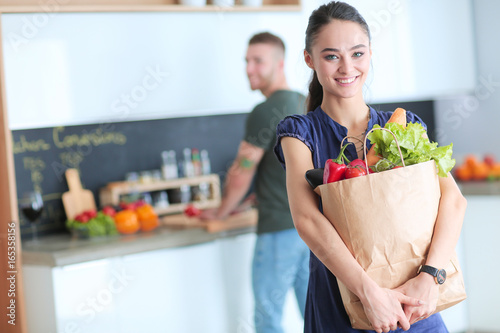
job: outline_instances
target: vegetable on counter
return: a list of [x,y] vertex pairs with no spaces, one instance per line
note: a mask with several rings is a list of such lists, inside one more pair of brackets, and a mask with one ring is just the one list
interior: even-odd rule
[[116,213],[115,217],[115,222],[117,230],[122,234],[133,234],[140,230],[140,225],[138,217],[134,210],[126,209]]
[[128,203],[120,203],[118,207],[106,206],[99,212],[92,210],[85,211],[79,214],[72,220],[65,222],[68,229],[79,238],[86,238],[100,236],[122,234],[133,234],[140,230],[145,232],[156,229],[160,225],[158,216],[152,206],[140,200]]
[[475,155],[470,154],[465,156],[464,162],[460,165],[456,167],[454,171],[454,175],[458,180],[463,181],[483,181],[487,180],[492,181],[500,180],[500,162],[496,162],[494,156],[490,154],[485,155],[482,161],[478,159]]
[[185,207],[184,212],[184,214],[189,217],[196,217],[200,215],[201,215],[201,210],[194,206],[195,205],[189,204]]
[[144,205],[139,206],[135,211],[138,217],[139,222],[141,231],[150,231],[156,229],[159,225],[159,220],[158,216],[151,205],[147,204],[142,204]]
[[108,215],[101,211],[97,212],[94,210],[82,212],[74,218],[76,219],[66,220],[66,227],[75,235],[80,238],[85,238],[99,236],[114,235],[118,234],[115,222],[112,217]]

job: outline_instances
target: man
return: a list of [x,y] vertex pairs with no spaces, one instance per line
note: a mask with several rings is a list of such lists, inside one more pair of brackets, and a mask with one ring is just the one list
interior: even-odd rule
[[255,324],[257,333],[283,332],[281,324],[285,296],[290,288],[294,288],[300,310],[304,311],[308,277],[309,250],[298,235],[294,227],[288,204],[285,181],[285,173],[274,154],[273,149],[276,142],[276,126],[285,116],[304,112],[305,98],[302,94],[290,90],[284,72],[285,45],[280,38],[266,32],[255,35],[250,39],[246,55],[246,71],[252,90],[260,90],[267,100],[256,106],[249,115],[246,122],[246,132],[241,142],[235,159],[227,174],[220,208],[210,212],[205,211],[202,217],[224,219],[235,209],[250,189],[255,175],[255,191],[259,215],[258,219],[257,236],[252,269],[252,280],[255,303]]

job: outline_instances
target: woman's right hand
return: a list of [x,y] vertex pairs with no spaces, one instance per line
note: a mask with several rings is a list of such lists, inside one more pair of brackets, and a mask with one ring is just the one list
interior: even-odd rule
[[363,297],[360,299],[363,305],[365,313],[373,328],[377,333],[388,332],[392,330],[396,330],[399,327],[406,331],[410,328],[410,324],[403,310],[403,304],[415,306],[419,306],[423,304],[423,302],[417,299],[405,295],[397,291],[380,287],[377,285],[368,289]]

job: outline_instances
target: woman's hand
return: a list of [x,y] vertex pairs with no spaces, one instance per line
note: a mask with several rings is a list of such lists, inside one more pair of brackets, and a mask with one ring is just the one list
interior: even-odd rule
[[377,333],[386,332],[397,329],[399,327],[406,331],[410,328],[410,323],[402,308],[405,306],[410,306],[413,308],[417,309],[421,307],[423,303],[422,301],[416,298],[410,297],[398,291],[379,287],[380,286],[374,284],[371,288],[368,289],[364,296],[360,298],[364,308],[365,313],[373,328]]
[[423,305],[416,307],[409,304],[404,304],[404,312],[410,324],[412,324],[418,321],[426,318],[433,314],[436,309],[439,293],[439,285],[435,283],[434,278],[430,275],[425,273],[421,273],[394,290],[394,291],[399,292],[411,297],[415,297],[425,302]]

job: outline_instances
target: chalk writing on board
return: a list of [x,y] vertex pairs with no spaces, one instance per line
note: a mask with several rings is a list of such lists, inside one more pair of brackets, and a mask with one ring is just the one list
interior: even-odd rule
[[31,180],[33,184],[33,188],[41,193],[43,193],[42,187],[42,183],[44,178],[43,173],[46,167],[46,163],[39,157],[23,157],[23,165],[25,170],[29,170],[31,174]]
[[53,129],[53,141],[56,147],[63,149],[64,148],[68,148],[86,146],[99,146],[103,144],[111,144],[124,145],[127,140],[126,136],[122,133],[118,132],[105,132],[101,126],[96,129],[91,131],[83,130],[81,134],[77,134],[73,133],[69,134],[65,133],[65,127],[57,127]]
[[25,135],[21,135],[18,141],[12,140],[13,144],[13,154],[17,154],[29,152],[34,152],[47,151],[51,149],[51,145],[42,139],[32,140],[27,140]]

